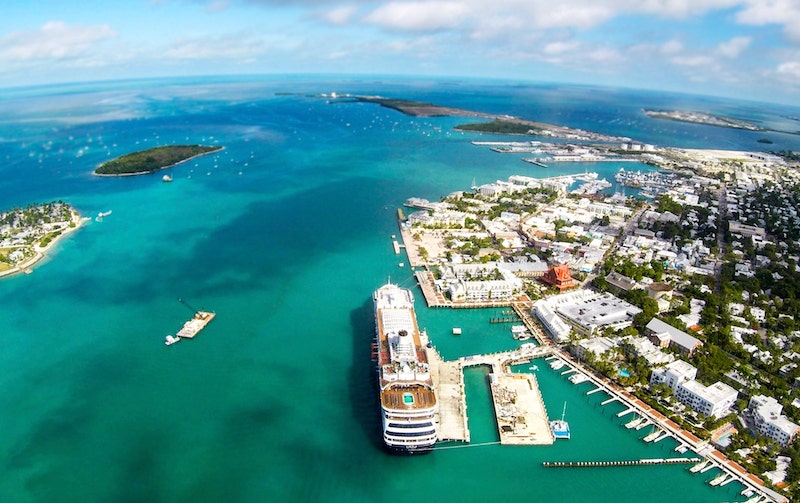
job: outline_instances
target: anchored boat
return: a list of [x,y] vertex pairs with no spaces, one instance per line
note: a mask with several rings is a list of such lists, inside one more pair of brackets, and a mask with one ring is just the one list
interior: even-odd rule
[[553,433],[555,439],[570,439],[570,431],[569,424],[565,421],[566,401],[563,408],[561,419],[559,420],[555,420],[550,422],[551,429]]

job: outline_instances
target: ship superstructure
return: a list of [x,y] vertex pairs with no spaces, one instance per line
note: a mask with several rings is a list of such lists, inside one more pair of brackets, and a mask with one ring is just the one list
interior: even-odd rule
[[421,342],[414,309],[414,299],[411,291],[389,283],[376,290],[373,297],[376,321],[376,351],[378,382],[380,394],[384,443],[389,449],[395,452],[410,454],[430,451],[438,437],[435,416],[437,405],[430,369],[424,347]]

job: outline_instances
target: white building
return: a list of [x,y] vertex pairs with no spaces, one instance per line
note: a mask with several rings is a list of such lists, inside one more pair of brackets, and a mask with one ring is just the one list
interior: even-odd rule
[[750,400],[748,406],[748,410],[752,417],[754,426],[758,433],[774,440],[785,446],[792,442],[795,436],[800,429],[800,426],[790,421],[786,416],[782,415],[782,406],[772,397],[761,395],[755,395]]
[[545,329],[550,336],[556,343],[561,344],[568,342],[571,331],[571,327],[558,316],[545,301],[537,301],[534,305],[533,311],[537,318],[543,325]]
[[508,270],[500,267],[497,263],[488,263],[486,264],[454,264],[448,267],[444,265],[441,269],[442,279],[438,282],[440,290],[447,291],[453,301],[466,301],[471,302],[493,300],[504,300],[512,298],[522,289],[523,283],[521,279]]
[[654,369],[650,381],[651,386],[657,384],[664,383],[672,389],[676,398],[696,411],[708,416],[721,417],[728,413],[738,397],[738,392],[733,388],[721,382],[714,383],[710,386],[706,386],[695,380],[697,369],[687,362],[681,360],[677,360],[662,368]]
[[709,386],[705,386],[698,381],[694,380],[685,383],[678,388],[676,395],[679,401],[691,407],[692,409],[705,415],[720,418],[727,414],[735,403],[738,396],[738,392],[730,386],[721,382],[717,382]]
[[589,290],[576,290],[566,293],[552,296],[537,302],[545,305],[573,327],[580,335],[590,337],[598,330],[606,328],[621,330],[631,325],[635,315],[641,312],[639,308],[608,293],[600,293]]
[[595,337],[593,338],[580,340],[574,347],[575,355],[579,358],[584,358],[587,352],[593,353],[597,358],[617,347],[618,343],[618,339],[612,339],[605,337]]

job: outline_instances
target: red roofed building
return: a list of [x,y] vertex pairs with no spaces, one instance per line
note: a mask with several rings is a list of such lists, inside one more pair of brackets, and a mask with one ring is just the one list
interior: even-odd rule
[[572,277],[569,268],[565,263],[560,265],[551,267],[541,278],[541,281],[548,285],[553,286],[562,291],[576,286],[576,282]]

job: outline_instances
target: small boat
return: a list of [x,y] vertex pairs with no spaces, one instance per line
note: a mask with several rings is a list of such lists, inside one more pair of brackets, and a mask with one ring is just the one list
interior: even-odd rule
[[182,339],[179,337],[173,336],[168,334],[165,339],[165,345],[171,345],[180,341]]
[[104,217],[108,216],[112,214],[112,210],[110,210],[106,212],[100,212],[95,219],[95,221],[100,222],[102,222],[104,218]]
[[555,420],[550,422],[550,426],[554,437],[556,440],[561,439],[570,439],[570,431],[569,424],[565,421],[566,401],[563,408],[561,420]]
[[172,176],[165,174],[164,176],[163,174],[162,181],[165,182],[172,182],[173,180]]

